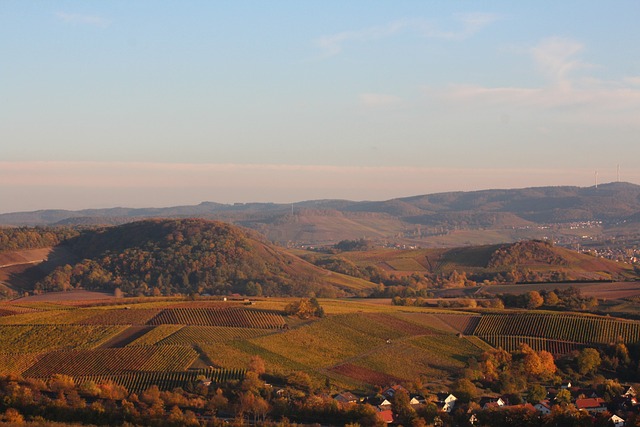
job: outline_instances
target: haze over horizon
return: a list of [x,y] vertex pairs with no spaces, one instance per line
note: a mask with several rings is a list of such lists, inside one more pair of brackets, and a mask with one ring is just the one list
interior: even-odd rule
[[5,60],[0,69],[0,139],[4,153],[0,159],[0,213],[44,209],[170,206],[203,202],[292,202],[316,199],[380,200],[448,191],[571,185],[592,186],[596,169],[600,183],[618,180],[616,165],[620,165],[620,180],[640,184],[640,114],[640,29],[637,25],[640,2],[623,0],[608,8],[600,3],[573,1],[545,5],[508,2],[350,2],[342,4],[322,2],[96,2],[66,1],[62,2],[4,2],[0,8],[0,50]]

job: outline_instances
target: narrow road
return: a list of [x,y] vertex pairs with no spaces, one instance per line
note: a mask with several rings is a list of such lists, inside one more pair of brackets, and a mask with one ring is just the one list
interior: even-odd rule
[[0,265],[0,268],[5,268],[20,265],[33,264],[40,263],[46,260],[42,259],[40,260],[29,261],[23,262],[15,263]]

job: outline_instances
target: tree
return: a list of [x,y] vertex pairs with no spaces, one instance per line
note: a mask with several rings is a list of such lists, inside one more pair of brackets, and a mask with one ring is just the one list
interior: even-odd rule
[[55,392],[69,390],[73,389],[75,387],[75,383],[73,378],[69,376],[61,374],[55,374],[49,381],[49,388]]
[[261,375],[265,373],[266,372],[265,363],[263,359],[259,356],[255,355],[251,357],[249,364],[249,371],[255,372],[256,374]]
[[557,394],[555,398],[555,400],[558,404],[563,405],[567,405],[572,402],[571,401],[572,397],[570,391],[567,389],[561,389]]
[[584,375],[595,372],[600,365],[602,361],[599,353],[596,349],[590,348],[584,348],[579,354],[576,360],[578,370],[580,374]]
[[544,303],[544,300],[538,291],[531,291],[527,293],[526,302],[527,308],[531,309],[535,309],[539,307]]
[[222,390],[219,387],[216,391],[215,395],[211,397],[207,403],[206,408],[210,411],[215,415],[220,411],[228,409],[228,399],[224,395]]
[[285,313],[288,315],[294,315],[302,319],[307,319],[315,316],[318,317],[324,317],[324,311],[320,305],[315,297],[314,298],[308,299],[304,298],[298,301],[295,301],[289,304],[285,308]]
[[477,388],[469,379],[463,378],[456,381],[454,385],[454,393],[457,398],[462,402],[468,402],[472,399],[476,397],[477,393]]
[[535,404],[545,399],[547,395],[547,391],[545,387],[539,384],[534,384],[529,387],[529,391],[527,399],[530,404]]
[[416,411],[411,407],[409,394],[403,389],[399,389],[395,394],[392,400],[392,409],[394,416],[396,422],[406,426],[411,425],[413,421],[416,417]]
[[8,408],[5,412],[4,417],[0,417],[0,419],[4,418],[4,420],[12,425],[24,424],[24,418],[20,413],[19,411],[13,408]]
[[543,366],[542,361],[539,355],[528,345],[523,343],[520,347],[520,351],[523,357],[522,361],[522,365],[525,373],[530,376],[536,376],[540,375],[543,371]]
[[545,299],[545,304],[549,306],[553,306],[557,305],[560,301],[557,294],[555,292],[551,291],[546,294]]

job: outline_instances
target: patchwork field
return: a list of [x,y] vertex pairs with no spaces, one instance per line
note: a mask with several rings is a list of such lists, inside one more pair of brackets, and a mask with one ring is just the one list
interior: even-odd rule
[[198,375],[219,378],[241,378],[253,355],[263,358],[268,373],[285,376],[297,371],[306,372],[316,384],[328,381],[337,387],[355,390],[371,390],[393,384],[419,380],[438,387],[451,383],[472,357],[477,358],[486,350],[496,347],[514,350],[523,342],[538,350],[547,350],[554,354],[565,354],[588,345],[605,345],[620,339],[628,343],[640,342],[640,322],[597,316],[566,313],[514,312],[467,312],[455,310],[394,306],[364,299],[320,300],[327,317],[304,320],[284,315],[284,307],[293,300],[269,298],[243,305],[237,302],[160,300],[118,301],[109,306],[100,301],[88,306],[66,305],[46,301],[3,303],[0,308],[0,373],[45,379],[55,374],[70,375],[78,381],[113,381],[134,390],[142,390],[150,384],[157,384],[163,389],[192,386]]

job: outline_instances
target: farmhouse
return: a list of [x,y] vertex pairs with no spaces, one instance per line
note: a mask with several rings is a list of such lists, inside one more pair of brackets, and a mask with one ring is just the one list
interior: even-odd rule
[[392,399],[398,391],[402,390],[408,393],[408,391],[401,385],[395,385],[386,389],[381,393],[384,397],[388,399]]
[[494,409],[502,407],[508,404],[508,402],[499,397],[498,398],[484,397],[480,399],[479,405],[480,405],[482,409]]
[[335,400],[342,403],[355,403],[359,402],[359,398],[350,392],[343,392],[334,396],[334,400]]
[[543,400],[535,405],[534,408],[543,415],[546,415],[551,413],[552,412],[550,404],[548,400]]
[[601,398],[586,398],[582,399],[577,399],[575,404],[577,409],[586,411],[590,413],[598,413],[607,411],[606,402]]

